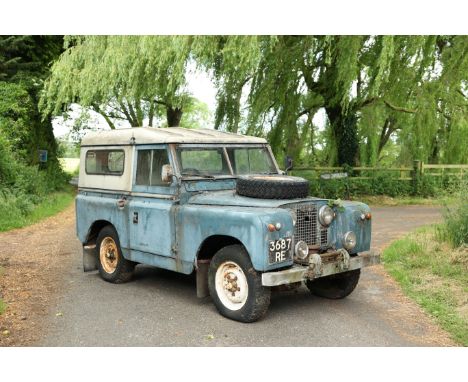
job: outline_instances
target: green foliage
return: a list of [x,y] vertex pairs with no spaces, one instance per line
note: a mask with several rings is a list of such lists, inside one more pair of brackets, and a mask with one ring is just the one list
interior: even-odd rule
[[456,200],[450,204],[446,204],[444,210],[444,224],[439,227],[438,232],[440,240],[444,240],[450,242],[453,247],[468,246],[468,182],[464,181],[456,194]]
[[58,151],[57,153],[60,158],[79,158],[80,152],[80,148],[79,144],[76,143],[68,140],[58,140],[57,145],[58,143]]
[[133,126],[143,126],[143,120],[147,118],[151,127],[153,123],[153,119],[158,113],[167,114],[169,126],[179,125],[182,110],[190,100],[189,94],[184,90],[186,83],[186,72],[193,38],[189,36],[86,36],[66,38],[67,49],[53,65],[51,75],[47,82],[41,103],[44,113],[58,114],[74,102],[78,102],[81,106],[91,108],[103,115],[111,128],[115,128],[115,120],[125,119]]
[[314,171],[302,170],[293,170],[294,175],[302,177],[309,180],[310,184],[310,194],[317,197],[321,197],[329,199],[343,199],[350,198],[357,199],[361,196],[373,196],[384,195],[397,198],[401,197],[416,196],[426,198],[450,195],[456,190],[466,188],[466,180],[451,176],[443,176],[439,177],[427,176],[422,176],[419,181],[416,191],[416,193],[412,182],[408,180],[402,180],[392,171],[385,172],[384,170],[380,171],[372,177],[372,173],[364,173],[360,176],[367,176],[371,179],[361,179],[352,177],[335,179],[321,179]]
[[[398,152],[392,152],[392,159],[408,165],[414,158],[429,162],[444,161],[466,163],[468,154],[467,107],[468,38],[464,36],[213,36],[196,38],[195,46],[196,58],[200,65],[213,71],[218,90],[217,125],[231,131],[241,131],[268,137],[276,155],[290,154],[295,160],[301,158],[312,163],[319,159],[322,164],[374,164],[388,158],[385,147],[398,143]],[[323,107],[327,114],[330,131],[323,148],[316,145],[317,130],[312,120],[315,113]],[[248,114],[242,119],[241,94],[247,94]],[[309,155],[317,156],[310,161]]]
[[12,150],[18,153],[23,159],[30,160],[29,156],[34,146],[34,122],[31,117],[31,111],[34,107],[31,97],[25,88],[21,84],[9,83],[0,81],[0,130],[9,142]]
[[63,42],[62,36],[31,36],[27,35],[19,36],[18,35],[10,36],[0,36],[0,80],[18,82],[34,79],[37,87],[40,82],[48,73],[48,66],[60,53]]
[[209,127],[209,123],[211,118],[211,112],[210,112],[207,104],[193,97],[189,97],[189,99],[184,109],[180,124],[181,126],[192,129],[205,128]]
[[21,226],[26,223],[38,204],[50,197],[50,193],[54,191],[63,189],[69,177],[61,171],[61,169],[54,166],[51,166],[46,169],[40,170],[37,165],[28,165],[17,154],[12,151],[12,146],[0,129],[0,230],[4,230]]

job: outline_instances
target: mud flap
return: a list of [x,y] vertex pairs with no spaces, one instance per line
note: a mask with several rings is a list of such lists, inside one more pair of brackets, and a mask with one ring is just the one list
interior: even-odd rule
[[96,250],[96,245],[94,244],[92,245],[84,245],[83,248],[83,266],[84,272],[86,272],[93,271],[98,269],[97,258],[95,250]]
[[197,298],[201,298],[209,296],[208,279],[208,272],[210,264],[210,259],[206,260],[198,260],[197,263],[196,276],[196,280]]

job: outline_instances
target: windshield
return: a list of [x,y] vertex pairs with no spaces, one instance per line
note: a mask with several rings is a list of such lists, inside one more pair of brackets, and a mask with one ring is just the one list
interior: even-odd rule
[[[250,147],[226,146],[226,155],[223,147],[182,147],[177,147],[177,155],[181,170],[181,175],[206,177],[254,174],[276,174],[277,170],[273,160],[267,147],[261,146]],[[230,167],[232,168],[233,174],[231,174]]]
[[254,148],[239,147],[241,148],[233,147],[231,148],[227,148],[228,155],[235,175],[256,174],[276,174],[277,172],[269,152],[266,147],[252,147]]
[[181,175],[191,176],[204,175],[231,175],[227,161],[224,152],[223,148],[180,148],[177,150],[181,171]]

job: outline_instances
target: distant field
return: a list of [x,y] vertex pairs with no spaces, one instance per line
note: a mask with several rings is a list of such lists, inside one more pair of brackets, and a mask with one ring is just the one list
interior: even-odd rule
[[80,160],[79,158],[60,158],[59,160],[64,171],[68,173],[73,174],[77,173],[78,171]]

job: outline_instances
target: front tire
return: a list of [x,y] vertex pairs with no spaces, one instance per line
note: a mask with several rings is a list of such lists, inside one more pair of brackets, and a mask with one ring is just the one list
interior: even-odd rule
[[330,299],[341,299],[346,297],[353,292],[359,282],[360,274],[360,269],[356,269],[351,271],[340,273],[334,275],[316,279],[314,280],[306,280],[306,286],[313,295]]
[[219,250],[210,262],[208,281],[210,294],[216,307],[220,314],[230,319],[246,323],[257,321],[265,315],[268,309],[270,302],[270,289],[262,285],[261,278],[261,274],[254,269],[247,253],[243,246],[239,245],[230,245]]
[[97,238],[96,245],[98,260],[98,269],[101,277],[106,281],[114,283],[123,283],[129,281],[132,277],[135,265],[135,263],[127,260],[123,257],[117,232],[112,226],[108,225],[101,230]]

